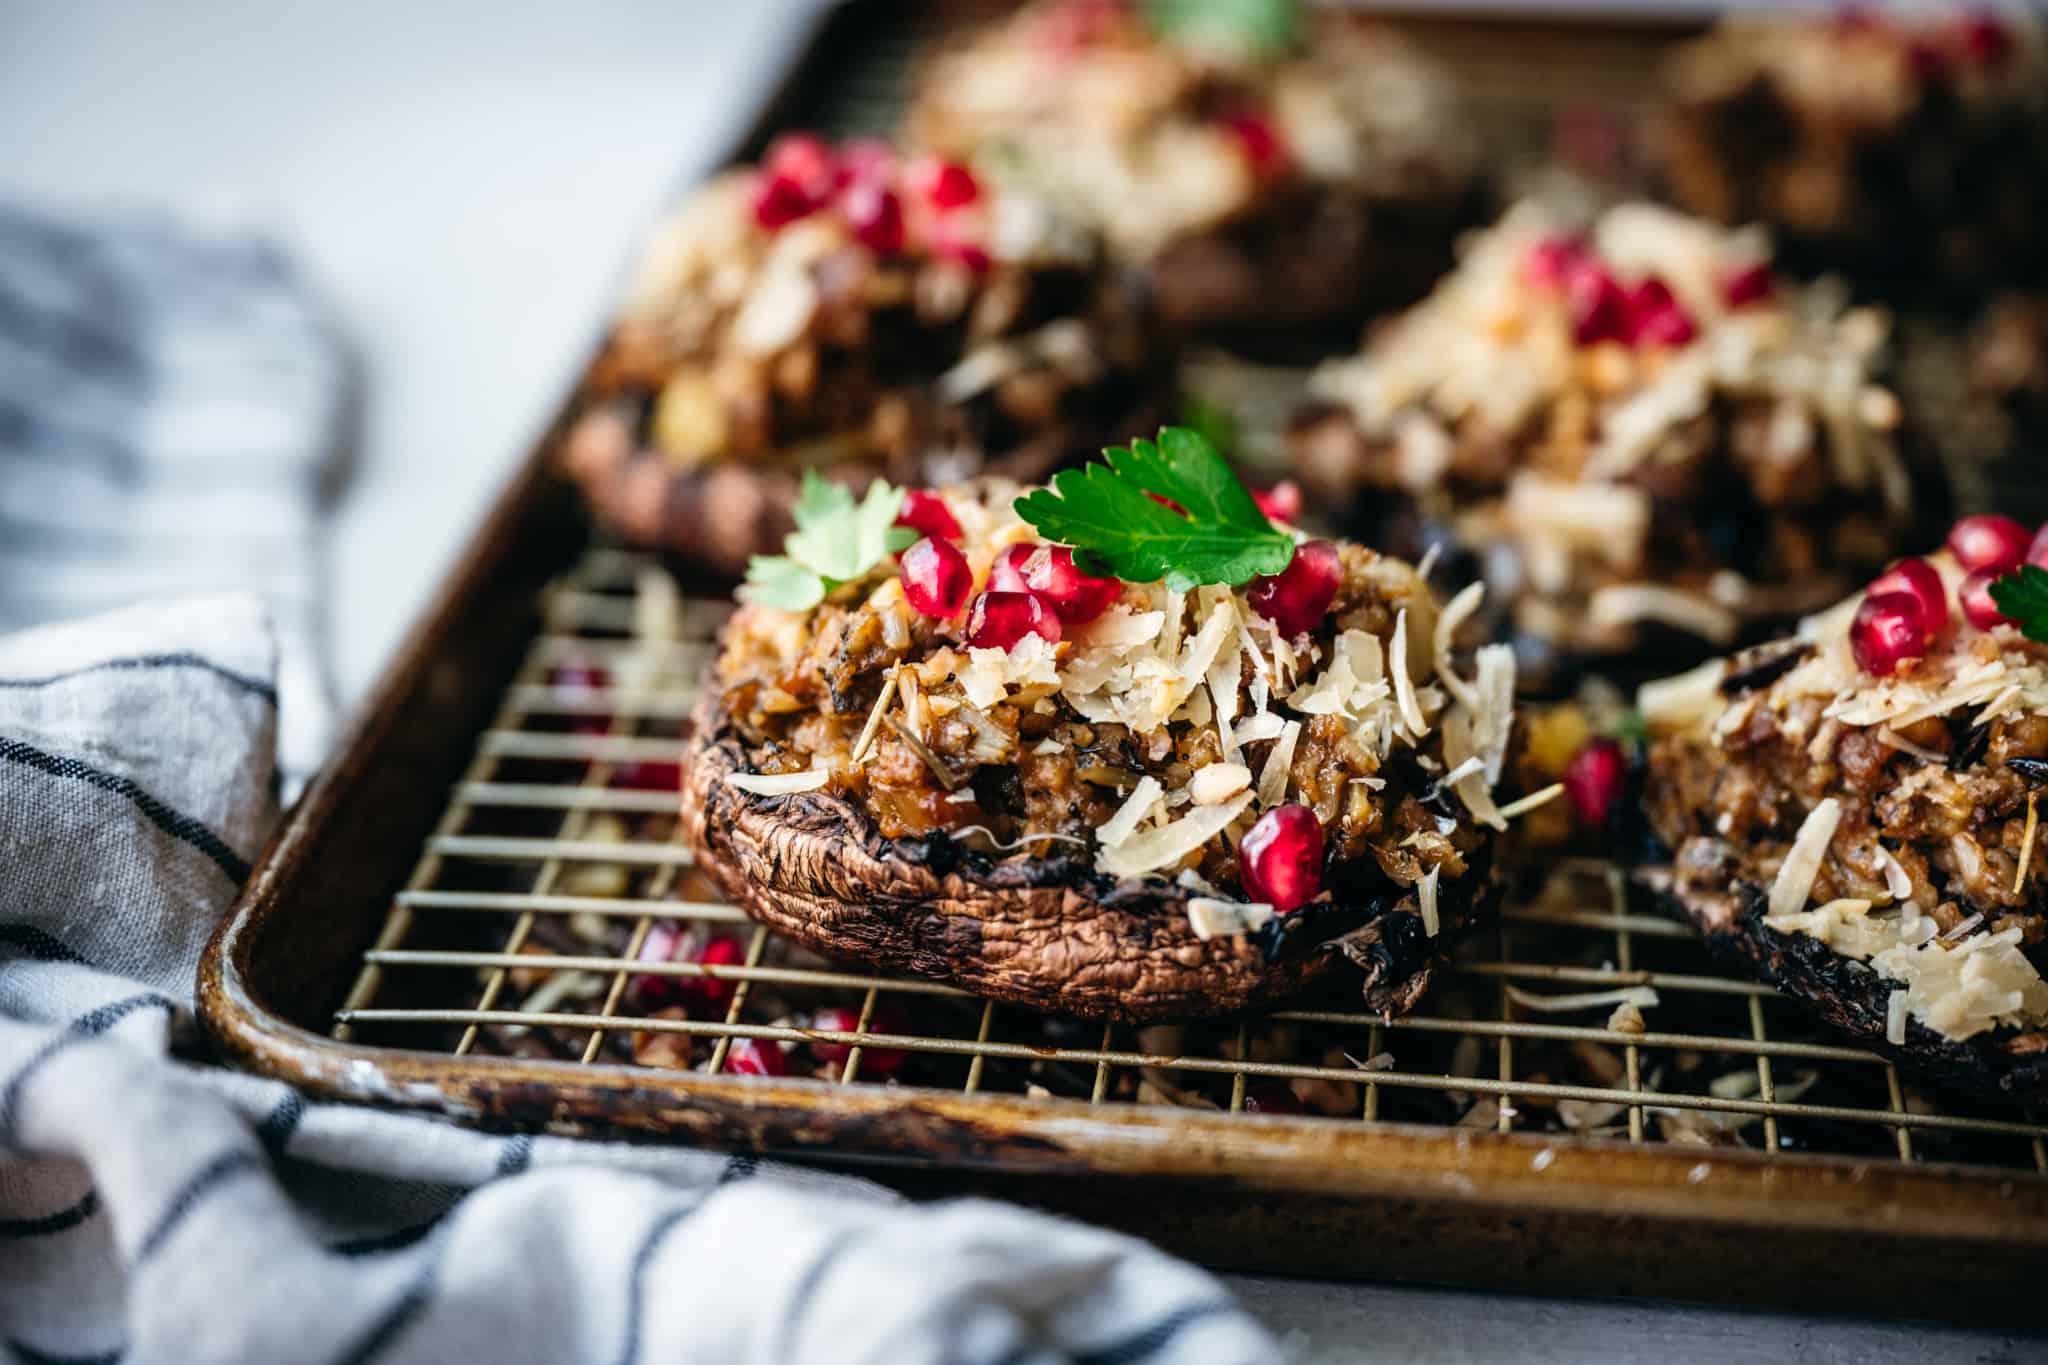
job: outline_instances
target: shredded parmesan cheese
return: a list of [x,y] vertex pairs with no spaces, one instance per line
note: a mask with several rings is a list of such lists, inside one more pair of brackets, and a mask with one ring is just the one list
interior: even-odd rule
[[2029,792],[2027,804],[2027,814],[2022,839],[2022,848],[2012,889],[2014,895],[2018,895],[2023,888],[2028,872],[2035,842],[2038,820],[2036,793]]
[[1260,775],[1257,796],[1261,808],[1269,808],[1284,802],[1290,780],[1292,762],[1302,728],[1300,721],[1288,720],[1282,726],[1278,740],[1269,754]]
[[1191,807],[1188,814],[1166,825],[1129,836],[1115,847],[1106,848],[1098,855],[1097,866],[1105,874],[1117,877],[1136,877],[1168,867],[1200,849],[1211,838],[1225,830],[1251,803],[1253,794],[1246,792],[1221,805]]
[[1274,917],[1273,905],[1265,903],[1243,903],[1205,896],[1190,897],[1186,906],[1189,925],[1199,940],[1206,941],[1221,936],[1228,936],[1259,930]]
[[748,793],[767,796],[796,794],[820,789],[826,785],[830,774],[818,768],[798,772],[778,774],[738,773],[726,779],[728,784]]
[[1562,782],[1552,784],[1535,792],[1520,798],[1500,808],[1499,813],[1503,819],[1511,819],[1543,806],[1561,795],[1565,789]]
[[1439,904],[1439,889],[1440,867],[1432,866],[1417,884],[1418,903],[1425,934],[1433,939],[1439,935],[1440,927]]
[[1098,842],[1105,848],[1116,848],[1132,835],[1160,800],[1162,793],[1161,786],[1156,779],[1148,775],[1141,779],[1125,802],[1097,831]]
[[1785,856],[1768,896],[1768,913],[1773,916],[1790,914],[1803,908],[1810,898],[1812,887],[1840,821],[1841,807],[1838,798],[1828,797],[1819,802],[1804,820]]
[[1643,986],[1631,986],[1599,991],[1551,994],[1532,993],[1509,984],[1505,989],[1508,996],[1516,1005],[1543,1013],[1560,1013],[1604,1006],[1626,1004],[1641,1008],[1655,1007],[1660,1001],[1654,988]]
[[1428,726],[1420,706],[1409,667],[1407,643],[1408,609],[1404,607],[1398,613],[1389,651],[1388,665],[1393,677],[1394,691],[1401,717],[1412,737],[1419,738],[1428,733]]
[[1199,805],[1215,805],[1245,790],[1252,783],[1250,770],[1239,763],[1211,763],[1196,771],[1188,784],[1192,801]]
[[1887,997],[1887,1012],[1886,1035],[1887,1042],[1895,1046],[1905,1045],[1908,1014],[1909,991],[1896,989]]

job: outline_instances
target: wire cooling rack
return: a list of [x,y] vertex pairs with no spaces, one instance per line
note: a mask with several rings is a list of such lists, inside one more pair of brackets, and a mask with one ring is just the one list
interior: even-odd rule
[[[1642,911],[1616,867],[1570,859],[1524,881],[1496,928],[1474,938],[1416,1015],[1383,1020],[1336,994],[1257,1016],[1144,1028],[1071,1020],[981,1000],[934,982],[847,969],[806,953],[720,902],[676,835],[677,745],[726,603],[686,600],[654,558],[599,547],[543,594],[543,625],[332,1022],[335,1039],[462,1055],[495,1055],[714,1072],[755,1068],[765,1047],[789,1074],[837,1087],[938,1087],[962,1093],[1304,1116],[1333,1123],[1397,1123],[1540,1133],[1595,1143],[1671,1144],[1953,1163],[2048,1175],[2048,1125],[2016,1110],[1965,1105],[1917,1089],[1884,1059],[1821,1034],[1770,988],[1718,972],[1686,927]],[[1616,1014],[1610,993],[1633,986],[1656,993],[1637,1021]]]

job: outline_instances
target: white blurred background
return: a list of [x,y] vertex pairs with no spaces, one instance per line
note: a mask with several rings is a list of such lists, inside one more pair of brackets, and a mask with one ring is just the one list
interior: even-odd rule
[[636,234],[675,185],[703,170],[748,125],[754,104],[821,8],[817,0],[740,0],[733,4],[614,0],[566,5],[451,3],[362,7],[232,0],[162,5],[83,0],[0,1],[0,199],[85,214],[165,208],[276,236],[336,313],[360,361],[362,403],[352,471],[337,508],[330,550],[330,658],[342,705],[359,700],[586,358]]

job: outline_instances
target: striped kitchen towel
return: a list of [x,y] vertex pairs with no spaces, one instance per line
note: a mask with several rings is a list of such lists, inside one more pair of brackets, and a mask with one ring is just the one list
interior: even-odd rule
[[310,291],[275,247],[259,237],[202,233],[155,216],[73,225],[0,204],[0,632],[100,612],[144,599],[247,586],[264,594],[279,636],[284,785],[294,792],[326,749],[331,717],[321,649],[322,502],[337,483],[351,398],[347,354]]
[[[26,1364],[253,1362],[695,1362],[1176,1365],[1276,1360],[1276,1343],[1208,1275],[1129,1239],[989,1202],[914,1205],[864,1181],[688,1150],[476,1133],[426,1118],[308,1102],[284,1085],[207,1065],[193,1027],[191,993],[198,951],[243,881],[276,816],[280,650],[264,603],[243,595],[176,598],[0,638],[0,1007],[0,1356]],[[92,572],[75,543],[102,534],[112,556],[153,543],[77,509],[78,525],[49,541],[64,601]],[[46,507],[15,494],[27,446],[14,445],[2,488],[7,526],[59,524]],[[133,446],[91,473],[49,477],[117,489]],[[171,508],[183,496],[143,475],[134,507]],[[233,530],[194,502],[191,525]],[[0,442],[22,428],[0,410]]]

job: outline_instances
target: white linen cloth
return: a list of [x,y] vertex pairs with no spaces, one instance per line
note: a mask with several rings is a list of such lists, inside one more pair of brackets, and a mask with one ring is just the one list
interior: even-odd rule
[[476,1133],[426,1118],[308,1102],[284,1085],[210,1066],[200,1054],[189,1006],[198,951],[237,891],[278,813],[279,693],[306,718],[304,752],[315,752],[324,723],[309,645],[317,615],[313,504],[335,444],[342,370],[316,317],[274,256],[157,233],[114,240],[0,215],[0,622],[208,583],[240,583],[269,593],[174,597],[0,638],[0,1207],[0,1351],[27,1365],[103,1362],[716,1362],[1083,1362],[1136,1365],[1275,1360],[1279,1349],[1210,1276],[1130,1239],[989,1202],[913,1205],[868,1182],[678,1148]]

